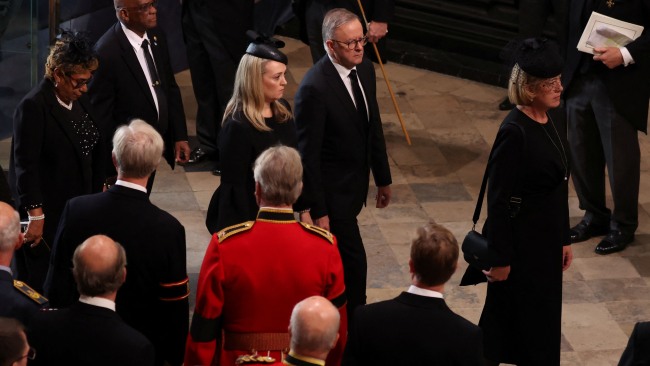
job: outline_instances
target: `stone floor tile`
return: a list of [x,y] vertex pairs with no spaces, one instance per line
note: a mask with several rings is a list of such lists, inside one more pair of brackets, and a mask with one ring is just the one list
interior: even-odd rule
[[573,262],[572,267],[574,265],[576,270],[580,271],[586,280],[621,278],[636,278],[641,277],[632,264],[627,259],[611,255],[606,256],[600,256],[592,258],[576,258]]
[[199,210],[199,206],[195,198],[193,192],[189,192],[189,184],[186,192],[158,192],[154,190],[150,197],[153,204],[166,211],[176,211]]
[[[425,202],[421,203],[422,208],[430,218],[441,224],[446,222],[465,221],[472,218],[473,212],[475,208],[476,202],[472,200],[472,201],[440,202]],[[485,217],[487,211],[484,204],[483,208],[482,217]]]
[[462,183],[458,182],[459,183],[450,183],[428,184],[414,183],[410,185],[418,201],[423,203],[428,202],[468,201],[472,201],[472,198]]
[[650,256],[642,256],[638,257],[635,257],[629,258],[630,261],[637,271],[642,277],[650,277]]
[[367,295],[367,302],[368,304],[386,300],[392,299],[396,297],[400,294],[408,289],[408,285],[403,285],[405,286],[400,286],[388,288],[368,288],[366,293]]
[[409,243],[415,235],[417,229],[427,223],[427,221],[420,222],[400,223],[391,223],[380,225],[379,228],[381,232],[385,238],[388,244],[400,244]]
[[560,366],[582,366],[583,364],[579,357],[578,353],[573,351],[569,352],[562,352],[561,355],[561,359]]
[[605,279],[587,280],[586,282],[591,289],[599,302],[634,300],[650,300],[650,287],[646,286],[645,281],[639,277],[637,278],[623,278]]
[[563,291],[562,300],[564,304],[573,303],[593,303],[598,301],[593,291],[585,281],[563,281]]
[[212,237],[205,226],[205,215],[200,211],[172,211],[171,213],[176,217],[185,228],[186,234],[186,245],[189,250],[193,250],[204,251]]
[[[637,322],[646,321],[650,321],[650,296],[646,296],[644,297],[639,297],[639,300],[631,300],[627,301],[620,299],[616,299],[615,301],[605,302],[605,305],[614,319],[620,324],[626,323],[632,325]],[[626,332],[631,334],[632,327],[629,328],[630,332]]]
[[600,350],[584,351],[578,353],[583,365],[588,366],[617,366],[619,360],[624,348],[618,348],[620,349],[604,350]]
[[388,209],[378,209],[371,211],[376,221],[379,225],[392,222],[396,223],[417,221],[419,222],[428,221],[429,217],[419,204],[391,204]]
[[[583,351],[604,350],[617,350],[625,347],[627,343],[627,337],[621,330],[605,306],[601,304],[563,304],[562,327],[562,331],[568,341],[573,349],[579,352]],[[585,364],[592,365],[590,362]]]
[[212,172],[206,171],[208,172],[189,172],[185,174],[186,176],[192,191],[209,191],[213,192],[217,189],[220,184],[220,177],[212,175]]

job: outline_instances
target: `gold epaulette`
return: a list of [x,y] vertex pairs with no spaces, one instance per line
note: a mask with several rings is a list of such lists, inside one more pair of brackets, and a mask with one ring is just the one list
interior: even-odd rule
[[250,230],[253,226],[255,222],[253,221],[248,221],[246,222],[230,226],[218,232],[217,234],[219,241],[219,243],[223,243],[226,239],[236,234],[246,231]]
[[43,305],[49,301],[49,300],[34,290],[22,281],[13,280],[14,288],[38,304]]
[[328,231],[322,228],[307,223],[301,222],[300,223],[304,229],[305,228],[308,232],[310,232],[316,234],[322,237],[328,241],[332,244],[334,243],[334,238],[332,234]]

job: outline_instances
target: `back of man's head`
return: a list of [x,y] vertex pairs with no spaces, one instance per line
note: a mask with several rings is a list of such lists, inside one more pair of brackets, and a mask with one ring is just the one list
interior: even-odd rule
[[114,294],[124,282],[126,274],[126,255],[123,247],[108,237],[103,235],[96,235],[89,238],[76,248],[73,257],[73,273],[79,293],[86,296],[105,296]]
[[9,205],[3,202],[0,202],[0,252],[5,253],[13,253],[20,237],[20,223],[19,214]]
[[120,126],[116,131],[113,138],[113,148],[112,153],[120,178],[146,178],[156,169],[161,159],[164,146],[163,140],[159,133],[150,125],[141,119],[134,119],[127,125]]
[[299,153],[293,148],[285,146],[275,146],[266,150],[256,159],[254,167],[254,177],[256,182],[260,184],[261,190],[260,195],[265,204],[278,206],[283,205],[291,205],[296,201],[302,190],[302,179],[303,169]]
[[453,234],[448,229],[438,224],[430,223],[417,229],[417,236],[412,242],[410,254],[412,273],[419,285],[428,287],[444,285],[454,273],[456,269],[459,252],[458,244]]
[[24,355],[23,352],[27,347],[27,343],[24,326],[17,319],[0,317],[0,366],[10,366],[17,360]]
[[330,301],[323,297],[319,296],[312,296],[298,303],[294,308],[291,315],[289,330],[291,337],[291,350],[301,355],[324,359],[326,358],[328,352],[335,346],[338,339],[338,334],[340,322],[340,315],[338,310]]

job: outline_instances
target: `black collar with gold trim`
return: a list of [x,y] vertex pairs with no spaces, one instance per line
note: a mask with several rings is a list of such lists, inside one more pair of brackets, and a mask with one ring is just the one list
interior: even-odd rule
[[278,208],[270,208],[261,208],[258,213],[257,217],[257,221],[271,222],[276,223],[296,223],[293,210],[289,208],[288,209]]
[[[288,354],[287,354],[283,362],[285,365],[300,366],[321,366],[325,365],[325,362],[314,358],[301,356],[296,354],[292,351]],[[316,362],[309,362],[314,361]]]

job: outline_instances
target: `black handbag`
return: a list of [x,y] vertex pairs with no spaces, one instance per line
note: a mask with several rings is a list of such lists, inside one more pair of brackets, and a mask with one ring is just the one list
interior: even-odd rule
[[[498,258],[496,254],[489,249],[488,240],[485,236],[475,230],[480,214],[487,184],[488,176],[491,161],[492,151],[489,157],[472,220],[473,224],[472,228],[465,237],[461,247],[465,261],[471,266],[481,270],[489,270],[494,264],[498,262]],[[511,196],[509,204],[510,217],[513,218],[518,214],[522,201],[519,194],[516,196]],[[508,122],[518,126],[521,130],[524,137],[524,145],[525,143],[525,132],[522,127],[513,122]],[[516,187],[514,192],[517,192],[520,187]]]

